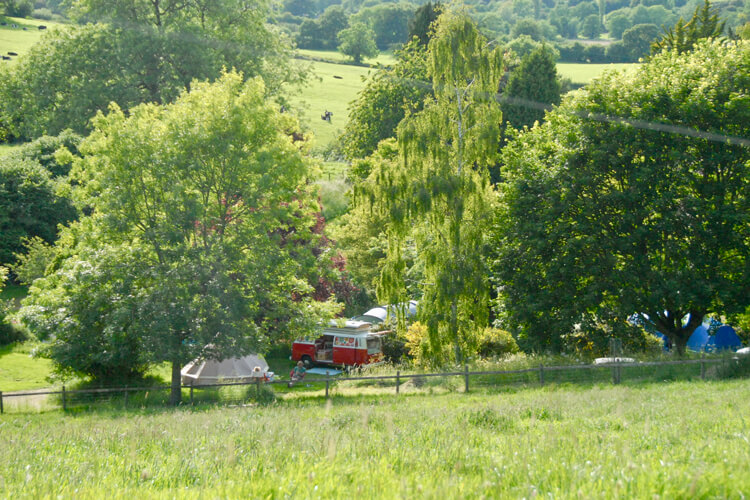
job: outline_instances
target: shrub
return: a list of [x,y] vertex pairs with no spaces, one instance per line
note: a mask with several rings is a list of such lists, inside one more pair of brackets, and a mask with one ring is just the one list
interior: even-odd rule
[[519,347],[512,335],[503,329],[491,328],[486,328],[479,334],[478,343],[477,354],[482,357],[502,356],[508,354],[514,354],[520,351]]
[[55,15],[52,11],[47,8],[40,8],[34,10],[32,16],[37,19],[52,20]]
[[0,305],[0,346],[11,344],[17,342],[22,342],[28,339],[26,332],[20,327],[12,322],[6,317],[4,316],[3,305]]
[[407,347],[407,340],[396,333],[385,335],[382,338],[382,347],[384,356],[386,361],[392,363],[398,363],[406,359],[409,354],[409,350]]

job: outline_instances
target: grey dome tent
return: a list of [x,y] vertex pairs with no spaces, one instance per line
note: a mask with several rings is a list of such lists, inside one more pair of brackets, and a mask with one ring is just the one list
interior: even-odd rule
[[225,359],[221,361],[213,360],[194,360],[183,367],[181,371],[182,385],[208,385],[226,382],[250,382],[261,376],[265,375],[272,379],[274,373],[268,372],[269,366],[261,354],[252,354],[242,357]]

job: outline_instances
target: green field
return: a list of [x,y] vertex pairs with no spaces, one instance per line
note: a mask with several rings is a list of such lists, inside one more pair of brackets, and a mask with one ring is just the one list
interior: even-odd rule
[[557,69],[560,75],[570,79],[573,84],[584,84],[588,83],[593,79],[597,77],[605,71],[610,70],[615,70],[620,71],[625,70],[629,70],[638,66],[638,63],[595,64],[561,63],[557,63]]
[[[364,86],[363,78],[366,78],[376,70],[361,67],[316,61],[312,63],[315,76],[308,86],[300,90],[290,89],[292,104],[301,108],[301,120],[314,134],[314,146],[319,147],[324,146],[332,142],[343,129],[348,120],[348,106],[355,98],[357,94]],[[330,123],[321,119],[321,115],[327,110],[331,111],[333,115]]]
[[51,385],[46,377],[52,373],[52,363],[49,359],[31,358],[32,344],[14,344],[9,346],[0,346],[0,390],[5,392],[49,387]]
[[[330,51],[303,49],[297,49],[297,53],[302,57],[317,60],[339,63],[350,63],[352,59],[337,51]],[[369,59],[365,59],[365,64],[389,66],[396,62],[396,58],[391,53],[383,52],[378,55],[377,57]]]
[[704,498],[743,498],[750,494],[750,454],[748,448],[750,433],[744,419],[750,411],[749,381],[676,383],[631,387],[551,388],[489,393],[349,397],[292,399],[263,406],[166,410],[99,411],[68,414],[54,413],[0,416],[0,488],[6,498],[345,498]]
[[[8,23],[8,26],[0,26],[0,54],[4,55],[8,52],[15,52],[21,55],[28,51],[33,44],[41,37],[44,31],[38,30],[37,26],[42,25],[46,25],[49,30],[61,25],[52,21],[32,19],[6,18]],[[13,63],[17,58],[13,57],[11,61],[0,61],[0,64],[4,64]],[[16,24],[18,28],[12,28],[10,24]],[[26,27],[26,32],[22,29]]]

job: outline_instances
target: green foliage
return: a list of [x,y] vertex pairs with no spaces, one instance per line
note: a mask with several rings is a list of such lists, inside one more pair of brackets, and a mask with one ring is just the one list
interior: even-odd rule
[[520,350],[518,344],[510,333],[502,329],[489,327],[484,329],[477,337],[476,343],[477,343],[476,353],[480,356],[485,358],[490,357],[499,357],[508,354],[517,354]]
[[423,110],[402,121],[398,129],[399,161],[379,163],[360,188],[362,204],[371,206],[386,222],[388,249],[378,289],[378,298],[384,303],[404,303],[407,297],[404,251],[407,240],[413,237],[418,262],[422,265],[424,282],[419,284],[422,294],[419,311],[420,318],[427,326],[434,363],[446,360],[438,355],[444,346],[454,345],[454,361],[462,362],[462,345],[477,328],[485,326],[489,293],[484,262],[481,258],[485,224],[489,222],[489,211],[493,197],[486,168],[493,163],[499,137],[501,114],[495,96],[502,73],[502,54],[500,50],[491,50],[472,22],[464,15],[449,12],[441,15],[433,38],[428,47],[427,63],[435,98],[427,103]]
[[[58,136],[43,136],[38,138],[31,142],[23,144],[13,149],[10,153],[6,155],[6,159],[10,158],[22,160],[24,159],[37,162],[47,170],[53,178],[68,176],[72,163],[72,156],[78,155],[78,146],[82,140],[81,136],[68,129],[63,131]],[[63,148],[69,153],[61,157],[55,154]]]
[[[0,346],[4,346],[9,344],[26,340],[25,332],[11,321],[7,316],[9,308],[5,301],[0,298]],[[8,274],[7,268],[0,266],[0,293],[3,290]]]
[[584,19],[581,26],[581,34],[587,38],[593,39],[598,38],[601,33],[601,25],[600,18],[598,14],[591,14]]
[[[291,139],[298,124],[267,101],[264,85],[258,78],[245,83],[238,73],[227,73],[216,84],[196,83],[171,106],[143,105],[134,108],[128,116],[113,104],[108,115],[97,115],[94,131],[80,147],[84,157],[76,161],[73,172],[84,187],[82,194],[94,212],[72,228],[61,249],[70,256],[61,262],[56,272],[36,282],[22,312],[27,323],[41,335],[57,334],[48,354],[63,368],[107,378],[117,370],[139,372],[145,363],[172,363],[173,402],[179,399],[179,367],[198,356],[220,357],[256,351],[270,338],[316,329],[318,322],[333,312],[333,305],[312,301],[312,288],[305,278],[318,275],[322,262],[313,250],[320,236],[313,233],[318,207],[308,183],[309,165]],[[110,346],[101,366],[95,363],[105,354],[94,345],[97,338]],[[96,282],[85,286],[86,275]],[[59,323],[66,323],[62,332],[56,330]]]
[[551,48],[545,45],[538,48],[526,56],[522,57],[520,65],[511,72],[508,83],[503,92],[502,110],[504,119],[516,128],[529,127],[533,126],[535,122],[541,122],[544,117],[545,109],[560,104],[561,88],[560,78],[557,72],[555,58]]
[[24,285],[31,285],[36,279],[44,277],[48,268],[54,261],[56,254],[56,248],[37,236],[29,238],[23,238],[22,243],[24,248],[23,252],[15,254],[16,261],[13,267],[13,271],[18,282]]
[[339,41],[339,51],[345,55],[350,56],[355,64],[360,64],[363,58],[371,58],[378,55],[378,49],[375,42],[375,35],[373,30],[363,23],[356,23],[349,28],[343,30],[338,33],[337,37]]
[[613,38],[620,39],[625,31],[633,26],[628,15],[622,12],[616,12],[607,16],[605,23],[610,36]]
[[653,42],[651,46],[652,54],[665,50],[673,50],[680,53],[692,50],[698,41],[704,39],[712,40],[721,37],[725,29],[726,21],[720,20],[717,10],[710,5],[710,0],[704,0],[704,3],[696,8],[691,19],[686,23],[681,17],[673,28],[666,29],[663,37]]
[[399,44],[406,43],[409,39],[409,26],[415,14],[414,5],[406,3],[383,3],[361,9],[358,13],[352,16],[351,23],[353,25],[359,22],[365,23],[373,30],[377,47],[381,50],[385,50]]
[[[413,113],[421,109],[425,98],[431,94],[431,86],[427,76],[426,49],[415,42],[410,42],[402,50],[397,52],[397,62],[393,67],[380,69],[369,81],[351,105],[350,117],[341,140],[347,157],[351,159],[367,157],[375,151],[380,141],[395,136],[397,126],[408,113]],[[359,175],[360,179],[364,179],[368,175]]]
[[68,127],[81,134],[89,130],[89,120],[113,100],[124,110],[143,102],[165,103],[174,100],[182,89],[189,89],[193,79],[217,79],[223,67],[234,67],[248,77],[263,75],[270,92],[278,91],[282,82],[298,80],[298,73],[288,64],[290,45],[264,23],[270,9],[266,1],[241,6],[233,0],[210,2],[191,0],[177,4],[158,3],[154,8],[131,0],[81,0],[73,2],[72,15],[82,21],[99,20],[107,23],[79,25],[48,31],[37,44],[13,66],[4,69],[0,84],[0,114],[14,136],[30,139],[46,134],[55,135]]
[[629,56],[631,60],[636,61],[640,58],[648,55],[651,44],[658,36],[659,30],[655,24],[637,24],[623,32],[622,40],[623,48]]
[[297,39],[298,46],[302,48],[335,50],[339,43],[337,36],[343,30],[349,27],[349,21],[347,16],[341,6],[335,5],[327,8],[318,20],[307,19],[302,22]]
[[409,22],[409,40],[417,37],[419,44],[426,47],[433,33],[433,26],[443,8],[442,4],[439,1],[434,3],[429,1],[416,10],[413,17]]
[[77,214],[69,199],[59,195],[56,184],[45,169],[32,160],[8,157],[0,159],[0,263],[8,265],[15,261],[14,254],[24,252],[23,238],[39,237],[50,244],[57,239],[58,224],[65,224],[74,219]]
[[[745,309],[748,278],[750,150],[736,139],[750,136],[747,97],[750,86],[750,52],[747,42],[728,45],[716,42],[700,44],[696,51],[679,55],[675,50],[660,54],[634,72],[607,74],[565,100],[558,110],[549,113],[545,124],[517,137],[503,152],[506,179],[495,241],[498,254],[495,271],[501,296],[499,314],[505,316],[507,328],[519,328],[520,339],[539,350],[561,350],[561,339],[581,323],[623,324],[635,311],[645,313],[682,353],[690,334],[709,311],[738,312]],[[691,321],[682,325],[687,312]]]

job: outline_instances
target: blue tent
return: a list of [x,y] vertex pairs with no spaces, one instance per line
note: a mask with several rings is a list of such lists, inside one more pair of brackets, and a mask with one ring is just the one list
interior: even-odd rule
[[694,351],[704,351],[709,341],[709,337],[708,330],[704,325],[700,325],[693,332],[688,340],[687,345],[688,348]]
[[715,335],[711,336],[708,342],[708,347],[718,350],[730,349],[734,351],[742,347],[742,342],[732,327],[728,325],[724,325],[717,330]]

